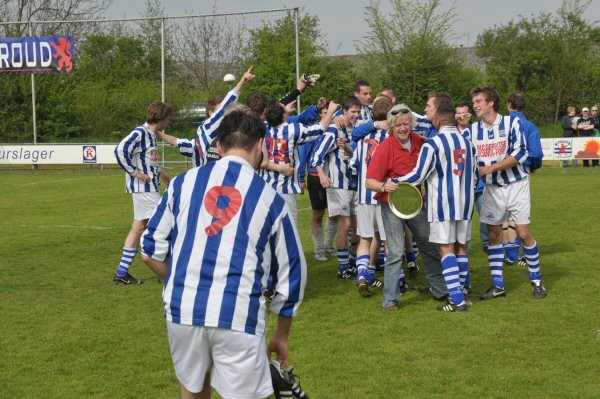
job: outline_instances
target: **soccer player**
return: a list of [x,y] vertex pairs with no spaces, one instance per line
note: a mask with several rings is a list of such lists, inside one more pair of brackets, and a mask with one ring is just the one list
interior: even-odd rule
[[348,96],[342,105],[344,125],[351,127],[339,128],[332,123],[315,145],[316,149],[310,164],[316,168],[322,186],[327,189],[327,202],[330,217],[337,217],[338,228],[337,235],[337,246],[339,266],[338,279],[348,279],[353,277],[350,268],[350,262],[348,250],[348,237],[352,216],[356,214],[356,191],[350,190],[350,183],[352,176],[352,172],[349,166],[349,159],[352,154],[348,152],[348,148],[339,148],[338,139],[346,140],[351,136],[352,128],[360,117],[362,104],[359,99],[353,96]]
[[274,188],[286,202],[290,210],[293,220],[297,224],[298,211],[296,201],[296,195],[301,193],[301,189],[298,176],[300,167],[299,146],[305,142],[318,139],[329,126],[333,116],[339,106],[331,100],[328,107],[328,112],[320,122],[309,126],[298,123],[288,123],[289,114],[283,104],[273,99],[267,106],[265,115],[268,125],[265,141],[270,162],[277,164],[289,164],[294,166],[294,172],[291,177],[269,170],[261,170],[260,174],[266,182]]
[[399,299],[404,287],[397,282],[405,281],[402,265],[405,248],[404,226],[408,226],[417,242],[423,257],[427,279],[430,285],[430,290],[434,297],[439,300],[445,299],[448,293],[442,271],[438,249],[429,240],[429,225],[425,212],[420,212],[415,218],[408,220],[401,219],[394,215],[389,206],[388,192],[397,190],[398,185],[390,180],[411,172],[417,163],[419,153],[424,142],[419,135],[412,131],[416,121],[410,109],[404,103],[393,107],[387,116],[388,138],[379,145],[371,160],[367,172],[366,189],[379,192],[375,197],[380,203],[388,250],[388,259],[384,271],[384,294],[383,309],[396,312],[399,308]]
[[143,284],[142,280],[135,279],[128,271],[138,251],[138,245],[141,236],[146,228],[148,220],[160,199],[160,178],[168,184],[170,177],[160,169],[158,162],[158,150],[156,133],[164,129],[168,125],[173,114],[173,107],[168,104],[157,101],[148,106],[146,123],[136,128],[119,143],[115,149],[115,154],[118,165],[126,172],[126,192],[132,194],[134,209],[134,219],[124,244],[121,260],[113,277],[113,281],[118,284]]
[[419,184],[426,180],[427,184],[427,212],[430,225],[429,241],[436,243],[442,259],[443,274],[450,297],[449,304],[437,308],[437,310],[446,312],[465,311],[470,307],[464,293],[466,278],[468,271],[468,243],[471,238],[471,224],[474,207],[474,193],[477,180],[477,165],[474,145],[461,135],[455,125],[455,110],[452,103],[444,101],[437,105],[435,113],[430,117],[438,134],[424,143],[417,164],[411,173],[397,179],[413,184]]
[[473,100],[473,107],[480,121],[471,125],[469,135],[477,150],[480,177],[484,178],[486,185],[482,200],[481,221],[487,224],[490,240],[488,251],[488,259],[493,282],[492,287],[480,297],[483,301],[506,296],[503,273],[502,223],[510,219],[515,221],[517,233],[522,243],[529,271],[529,276],[533,291],[534,298],[539,299],[546,297],[547,291],[544,286],[540,266],[540,257],[538,245],[530,230],[530,203],[529,170],[524,166],[527,156],[526,142],[522,132],[520,118],[499,115],[500,98],[496,89],[489,86],[474,88],[471,92]]
[[210,145],[217,135],[219,126],[224,116],[225,111],[228,106],[237,100],[245,87],[257,76],[251,73],[253,66],[251,66],[243,75],[235,87],[221,100],[219,97],[209,100],[209,106],[207,110],[208,118],[202,122],[198,129],[197,134],[195,139],[178,138],[167,134],[162,130],[156,133],[162,140],[174,146],[177,146],[182,155],[192,158],[192,165],[196,167],[206,164],[209,151]]
[[[284,200],[254,171],[259,166],[266,128],[259,118],[242,111],[235,111],[224,117],[219,130],[218,145],[223,158],[200,168],[194,168],[175,178],[162,198],[142,239],[143,259],[154,272],[166,279],[163,297],[169,343],[176,374],[180,382],[182,398],[196,397],[210,398],[212,385],[222,397],[264,398],[274,393],[269,368],[269,358],[274,351],[281,366],[286,367],[288,360],[288,337],[294,317],[303,298],[306,279],[306,263],[298,234]],[[276,275],[276,293],[269,308],[279,316],[277,328],[265,351],[266,307],[262,292],[269,273]]]
[[384,283],[375,278],[376,265],[381,242],[386,240],[380,208],[377,200],[373,198],[376,193],[365,188],[367,169],[373,155],[379,146],[387,137],[387,114],[392,107],[392,100],[386,96],[376,97],[373,107],[373,117],[379,124],[379,129],[358,141],[351,160],[351,165],[356,171],[358,179],[357,233],[360,238],[356,254],[357,278],[357,284],[360,295],[369,298],[372,294],[370,287],[380,287]]

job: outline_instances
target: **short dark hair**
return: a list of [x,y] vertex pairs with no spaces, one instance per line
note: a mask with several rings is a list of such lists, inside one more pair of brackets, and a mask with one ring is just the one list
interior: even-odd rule
[[342,109],[347,111],[348,110],[353,107],[357,107],[362,110],[362,104],[358,98],[354,96],[347,96],[342,105]]
[[455,105],[455,109],[458,108],[466,107],[470,110],[469,111],[471,110],[471,106],[470,102],[466,101],[461,101]]
[[174,107],[166,103],[159,101],[153,101],[149,106],[147,110],[147,116],[146,121],[150,124],[154,124],[164,120],[173,116],[174,112]]
[[436,108],[439,108],[441,104],[447,103],[445,104],[449,103],[452,104],[452,100],[450,96],[446,93],[440,92],[431,92],[428,94],[428,98],[434,98]]
[[383,94],[385,92],[389,92],[393,95],[392,96],[397,98],[397,93],[395,89],[387,86],[385,86],[380,90],[379,94]]
[[236,110],[225,116],[220,124],[217,138],[224,152],[230,149],[235,148],[251,151],[258,141],[266,136],[266,127],[262,120],[257,115],[250,115],[242,110]]
[[479,94],[483,94],[484,98],[488,102],[494,101],[494,105],[493,107],[496,112],[498,112],[500,107],[500,97],[497,89],[491,86],[487,86],[479,87],[479,86],[472,89],[470,93],[472,97],[473,97]]
[[266,112],[265,119],[270,125],[274,127],[278,126],[282,124],[284,120],[285,109],[283,105],[277,100],[270,100],[266,108]]
[[393,106],[392,101],[388,96],[384,95],[379,95],[373,105],[373,121],[383,121],[387,120],[387,115]]
[[521,92],[515,92],[511,94],[510,94],[508,98],[508,102],[511,106],[511,108],[517,111],[522,111],[525,109],[526,105],[526,99],[525,95]]
[[207,106],[208,104],[206,111],[209,112],[215,112],[223,100],[223,98],[222,96],[218,96],[213,98],[212,98],[207,101]]
[[456,126],[455,112],[455,108],[453,103],[443,101],[437,108],[435,113],[435,117],[442,123],[442,126]]
[[371,87],[371,84],[366,80],[357,80],[354,85],[353,93],[357,93],[359,92],[361,87],[365,86],[367,87]]
[[262,92],[254,92],[249,95],[247,102],[247,105],[256,115],[261,116],[265,110],[267,106],[269,101],[269,96]]

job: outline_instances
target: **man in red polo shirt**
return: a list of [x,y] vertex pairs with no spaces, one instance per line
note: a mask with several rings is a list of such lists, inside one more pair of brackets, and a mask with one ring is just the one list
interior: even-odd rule
[[431,287],[431,291],[435,298],[441,300],[447,298],[447,288],[443,277],[440,256],[435,246],[429,242],[429,226],[426,213],[422,212],[414,218],[409,220],[400,219],[392,213],[388,203],[388,193],[396,191],[399,186],[390,180],[407,174],[412,171],[416,164],[423,141],[418,134],[411,132],[415,125],[415,121],[411,111],[406,105],[401,104],[393,107],[388,114],[387,123],[389,136],[377,149],[368,167],[366,184],[367,188],[378,193],[375,197],[380,203],[383,221],[387,239],[388,251],[388,261],[385,266],[384,273],[384,299],[383,306],[385,310],[395,311],[399,309],[399,299],[406,282],[402,266],[402,262],[405,251],[405,244],[404,223],[409,227],[421,251],[425,266],[426,276]]

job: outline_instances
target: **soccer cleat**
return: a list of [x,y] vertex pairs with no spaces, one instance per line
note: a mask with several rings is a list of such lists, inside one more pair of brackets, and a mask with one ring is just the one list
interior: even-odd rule
[[438,307],[436,311],[447,312],[463,312],[468,310],[470,306],[470,302],[466,301],[461,302],[460,304],[456,305],[452,303],[451,302],[443,306]]
[[525,256],[524,256],[519,259],[517,265],[518,263],[518,266],[526,267],[528,266],[527,263]]
[[506,296],[506,292],[504,288],[500,288],[495,286],[493,286],[490,288],[482,295],[480,297],[481,300],[489,300],[497,298]]
[[407,264],[408,274],[409,278],[413,279],[418,277],[419,273],[419,268],[415,261],[409,261]]
[[508,257],[505,257],[504,261],[506,265],[511,266],[515,265],[516,261]]
[[471,295],[472,291],[471,287],[462,287],[463,292],[465,296]]
[[542,281],[538,281],[540,282],[531,282],[531,284],[533,288],[533,295],[535,299],[541,299],[545,298],[547,294],[547,290],[546,290]]
[[143,282],[145,281],[136,279],[128,273],[125,275],[120,275],[116,273],[114,274],[113,281],[117,284],[127,284],[125,285],[132,284],[137,284],[135,285],[143,284]]
[[351,266],[345,271],[351,275],[351,277],[356,277],[358,272],[358,270],[357,266],[353,265],[355,266]]
[[360,295],[365,298],[373,296],[372,295],[372,294],[369,283],[368,282],[364,277],[360,277],[358,280],[357,284],[358,290]]
[[337,275],[338,279],[351,279],[355,277],[346,269],[347,270],[342,271],[338,271]]
[[280,364],[277,360],[273,360],[270,365],[270,369],[275,398],[278,399],[310,399],[308,395],[305,393],[300,385],[298,377],[293,372],[293,367],[291,367],[286,371],[281,369]]
[[372,287],[378,288],[383,286],[383,281],[380,280],[376,278],[368,282],[368,284]]
[[401,294],[405,294],[411,291],[411,290],[407,283],[403,282],[399,282],[399,287]]
[[271,303],[275,295],[275,294],[274,290],[270,290],[266,289],[263,291],[263,295],[268,302]]
[[318,252],[314,254],[314,256],[315,260],[320,261],[327,261],[327,258],[325,254],[323,253],[318,253]]
[[310,74],[304,73],[301,78],[301,80],[309,86],[314,86],[319,78],[320,78],[320,74]]
[[337,256],[337,252],[335,248],[331,247],[328,248],[327,249],[326,247],[325,252],[328,254],[332,256]]

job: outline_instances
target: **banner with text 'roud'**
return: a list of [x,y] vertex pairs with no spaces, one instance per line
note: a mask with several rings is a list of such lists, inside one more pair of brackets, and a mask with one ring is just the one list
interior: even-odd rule
[[72,71],[74,65],[73,38],[70,36],[37,36],[35,37],[0,38],[0,74],[7,73],[67,73]]

